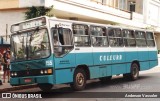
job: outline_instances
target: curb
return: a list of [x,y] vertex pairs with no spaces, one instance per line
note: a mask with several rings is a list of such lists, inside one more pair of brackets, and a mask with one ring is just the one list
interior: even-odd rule
[[[31,88],[36,88],[38,86],[36,85],[24,85],[22,86],[13,86],[12,88],[8,88],[0,89],[0,93],[9,92],[10,91],[19,90]],[[1,86],[2,86],[2,85],[1,84]]]

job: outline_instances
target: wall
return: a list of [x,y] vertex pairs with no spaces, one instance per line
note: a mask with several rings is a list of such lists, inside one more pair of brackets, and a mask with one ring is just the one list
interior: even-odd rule
[[0,9],[14,8],[20,7],[19,6],[19,0],[0,0]]
[[10,33],[10,28],[11,24],[24,20],[24,10],[13,10],[15,11],[10,10],[8,11],[0,11],[0,23],[1,21],[0,26],[0,35],[3,36],[1,35],[6,35],[6,24],[8,24],[8,31],[7,29],[9,35]]
[[145,10],[147,11],[143,11],[146,13],[144,15],[145,19],[145,23],[150,25],[157,26],[159,27],[160,25],[160,1],[158,0],[144,0]]
[[38,6],[44,6],[44,3],[48,0],[19,0],[19,7],[25,7]]

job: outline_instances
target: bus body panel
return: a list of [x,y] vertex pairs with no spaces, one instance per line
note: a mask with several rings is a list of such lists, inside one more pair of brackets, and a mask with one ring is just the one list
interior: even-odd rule
[[[146,48],[134,46],[135,47],[127,47],[123,46],[119,47],[113,47],[109,46],[103,47],[95,47],[91,46],[84,47],[80,47],[72,46],[75,48],[68,53],[63,56],[59,57],[55,57],[53,46],[51,46],[52,48],[51,56],[47,58],[44,59],[30,60],[19,62],[15,62],[11,63],[11,70],[12,72],[17,71],[21,72],[27,70],[26,66],[30,66],[30,71],[35,70],[48,68],[52,68],[54,72],[50,75],[38,75],[27,76],[26,74],[20,77],[12,77],[10,81],[11,85],[20,85],[36,83],[43,83],[56,84],[69,83],[73,82],[74,74],[75,69],[79,66],[82,65],[86,65],[89,69],[90,75],[90,79],[97,78],[99,78],[109,76],[120,74],[130,73],[131,71],[131,66],[133,62],[134,61],[138,61],[140,66],[140,70],[146,70],[152,68],[158,64],[156,46],[152,48],[148,48],[148,46],[144,47]],[[46,17],[48,22],[46,26],[49,29],[55,28],[58,26],[64,28],[70,29],[73,34],[72,28],[72,24],[77,23],[88,25],[90,25],[88,23],[84,22],[77,22],[51,18]],[[53,45],[53,39],[51,38],[52,34],[49,30],[49,34],[51,45]],[[24,81],[27,79],[31,79],[31,82],[26,83],[28,82]],[[107,29],[110,26],[104,25]],[[92,38],[91,41],[92,43]]]
[[[110,63],[111,65],[111,61],[108,61],[108,59],[110,55],[110,48],[108,47],[93,47],[93,61],[95,66],[92,68],[96,68],[96,70],[99,72],[95,72],[97,73],[91,71],[90,74],[91,74],[91,78],[97,78],[101,77],[110,76],[111,74],[111,70],[110,65],[111,67]],[[91,69],[93,70],[95,69],[93,69]]]
[[[128,62],[130,64],[129,68],[130,70],[131,63],[134,61],[138,60],[138,54],[137,47],[125,47],[125,55],[126,53],[125,57],[127,65],[128,65]],[[128,69],[128,66],[127,67]],[[128,70],[127,69],[127,71],[128,71]]]
[[126,66],[125,61],[126,63],[126,56],[125,58],[126,55],[124,51],[124,47],[113,47],[113,49],[112,47],[110,51],[112,52],[110,53],[112,57],[111,61],[112,67],[112,75],[114,75],[121,74],[126,72]]
[[67,54],[67,55],[60,57],[54,57],[54,61],[55,65],[54,64],[55,69],[60,69],[67,68],[71,68],[75,67],[75,54],[71,54],[73,53],[69,54],[71,53]]
[[54,68],[55,66],[55,74],[56,84],[65,83],[72,82],[73,80],[73,76],[75,65],[75,54],[68,54],[66,55],[65,55],[61,57],[54,57],[55,64]]
[[[50,76],[46,75],[48,76],[44,75],[42,76],[35,76],[21,77],[11,78],[10,80],[10,84],[13,86],[24,85],[38,83],[44,83],[55,84],[55,83],[53,75],[48,75]],[[28,79],[32,80],[28,82],[28,83],[24,80]]]
[[92,48],[90,47],[75,47],[75,54],[76,66],[80,65],[84,65],[91,66],[93,65],[93,61]]
[[149,54],[149,60],[156,60],[157,58],[157,51],[156,50],[154,51],[150,51]]
[[156,60],[148,62],[150,63],[150,68],[149,69],[153,68],[153,67],[157,66],[158,62],[158,60]]
[[148,51],[148,47],[139,47],[138,49],[137,47],[138,56],[138,60],[141,61],[147,61],[149,57],[148,53],[149,55]]
[[149,64],[150,65],[149,68],[152,68],[156,66],[157,64],[158,66],[158,61],[157,50],[154,46],[153,48],[149,48],[149,61],[150,59]]
[[111,61],[109,60],[110,54],[110,48],[108,47],[93,47],[93,57],[94,65],[102,65],[111,64]]
[[56,79],[56,83],[54,84],[59,84],[66,83],[73,82],[73,78],[74,70],[72,69],[58,69],[60,70],[55,70]]
[[[39,60],[35,60],[21,61],[14,63],[12,63],[11,67],[11,71],[13,72],[17,72],[18,77],[14,77],[10,79],[10,84],[13,85],[23,85],[27,84],[40,83],[47,83],[54,84],[55,82],[54,66],[53,56],[51,55],[50,57],[43,59]],[[54,71],[53,72],[52,75],[43,75],[39,72],[41,72],[41,70],[47,69],[50,68]],[[25,79],[31,79],[31,82],[25,82]]]
[[89,67],[90,75],[90,79],[98,78],[99,76],[99,66],[92,66],[94,67]]
[[144,70],[148,70],[149,68],[149,62],[147,61],[141,61],[139,62],[140,66],[140,71]]

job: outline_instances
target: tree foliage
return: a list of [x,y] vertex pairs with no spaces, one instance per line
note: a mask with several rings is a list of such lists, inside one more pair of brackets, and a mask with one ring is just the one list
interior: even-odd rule
[[51,8],[46,8],[43,6],[38,6],[40,7],[31,6],[33,7],[28,7],[26,12],[25,13],[25,19],[29,19],[42,16],[52,16],[54,15],[50,14],[50,12],[53,8],[53,6],[49,7]]

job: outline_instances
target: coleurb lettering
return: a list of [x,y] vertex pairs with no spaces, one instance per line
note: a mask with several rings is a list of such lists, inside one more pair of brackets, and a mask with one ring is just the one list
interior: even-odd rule
[[118,60],[122,60],[122,55],[100,55],[99,60],[102,61],[111,61],[114,60],[112,61]]

